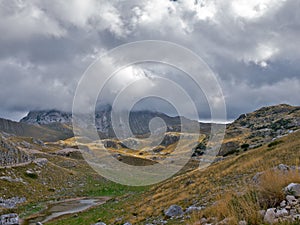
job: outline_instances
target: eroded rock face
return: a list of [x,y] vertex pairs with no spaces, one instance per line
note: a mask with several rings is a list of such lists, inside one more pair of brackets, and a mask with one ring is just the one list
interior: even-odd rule
[[33,157],[29,154],[19,148],[13,143],[6,138],[0,133],[0,167],[11,166],[22,163],[26,163],[32,161]]

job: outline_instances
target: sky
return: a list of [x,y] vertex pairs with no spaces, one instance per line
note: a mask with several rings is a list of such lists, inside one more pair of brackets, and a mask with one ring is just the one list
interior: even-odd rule
[[[70,111],[78,82],[90,64],[100,56],[119,45],[141,40],[160,40],[173,42],[191,50],[202,58],[211,69],[217,78],[224,94],[228,121],[243,113],[250,112],[263,106],[284,103],[300,106],[299,92],[300,88],[300,0],[192,0],[130,0],[106,1],[102,0],[44,1],[0,0],[0,117],[18,120],[30,110],[55,109]],[[114,93],[128,82],[143,77],[149,78],[149,88],[154,76],[160,76],[172,79],[188,91],[195,101],[202,119],[210,119],[206,100],[197,88],[178,70],[159,65],[136,65],[121,71],[117,79],[111,81],[101,102],[113,102]],[[156,110],[169,111],[159,100],[154,105]],[[130,94],[142,96],[144,88]],[[141,109],[151,105],[141,103]],[[185,104],[180,102],[178,97],[178,104]]]

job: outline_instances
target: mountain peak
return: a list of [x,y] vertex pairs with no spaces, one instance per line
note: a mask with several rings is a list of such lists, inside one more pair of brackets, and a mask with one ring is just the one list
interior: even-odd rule
[[27,116],[21,119],[20,122],[30,124],[38,125],[54,123],[71,123],[72,121],[72,114],[70,113],[57,110],[53,109],[54,110],[44,110],[34,111],[30,111]]

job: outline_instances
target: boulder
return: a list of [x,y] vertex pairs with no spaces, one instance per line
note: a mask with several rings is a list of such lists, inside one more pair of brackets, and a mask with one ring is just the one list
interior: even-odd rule
[[186,209],[185,213],[188,214],[198,211],[199,211],[203,208],[202,207],[190,206]]
[[282,208],[286,207],[286,203],[287,205],[286,200],[283,200],[280,204],[281,209]]
[[298,200],[294,197],[296,196],[291,195],[287,195],[286,198],[287,201],[289,205],[293,206],[298,204]]
[[95,224],[93,225],[107,225],[103,222],[99,222]]
[[285,192],[292,195],[296,197],[300,197],[300,184],[296,183],[292,183],[290,184],[286,187],[285,188]]
[[280,217],[288,216],[289,214],[289,212],[285,209],[280,209],[275,212],[277,213],[275,213],[277,218]]
[[183,211],[181,207],[177,205],[173,205],[171,206],[165,211],[165,215],[169,217],[181,216],[183,215]]
[[267,210],[264,217],[264,222],[269,223],[267,224],[272,224],[276,222],[276,208],[271,208],[267,209]]
[[281,171],[285,172],[291,169],[290,168],[290,167],[284,164],[280,164],[276,167],[274,168],[277,169]]

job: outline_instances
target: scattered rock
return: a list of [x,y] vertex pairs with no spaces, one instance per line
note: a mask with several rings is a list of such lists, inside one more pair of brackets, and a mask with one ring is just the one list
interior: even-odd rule
[[131,223],[127,222],[122,225],[133,225]]
[[183,215],[183,211],[181,207],[177,205],[173,205],[169,207],[168,210],[165,211],[165,215],[169,217],[181,216]]
[[93,225],[107,225],[103,222],[99,222],[95,224]]

